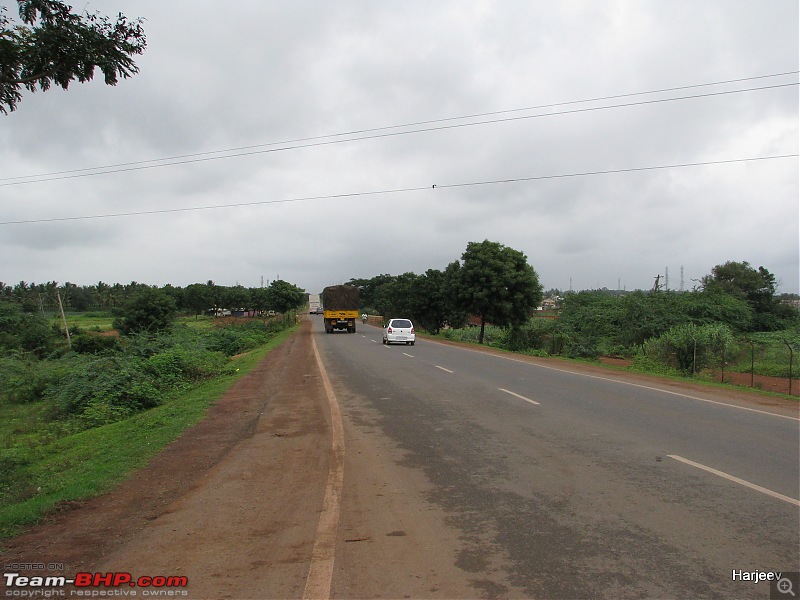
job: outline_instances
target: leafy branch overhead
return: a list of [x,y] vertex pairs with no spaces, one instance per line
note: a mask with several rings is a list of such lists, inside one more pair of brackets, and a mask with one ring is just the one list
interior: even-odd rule
[[132,56],[141,55],[147,46],[141,18],[130,21],[120,12],[114,21],[95,13],[74,14],[71,7],[58,0],[18,0],[20,24],[13,22],[4,7],[0,7],[0,112],[7,114],[15,109],[22,98],[22,88],[34,92],[38,86],[44,92],[54,84],[66,90],[72,81],[86,82],[92,80],[96,68],[101,69],[106,85],[116,85],[120,78],[127,78],[139,72]]

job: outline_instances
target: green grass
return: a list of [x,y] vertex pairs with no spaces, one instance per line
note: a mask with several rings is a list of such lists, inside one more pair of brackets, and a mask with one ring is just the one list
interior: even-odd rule
[[192,316],[182,316],[178,318],[178,322],[190,327],[202,330],[211,329],[214,325],[214,317],[205,315],[198,315],[196,318],[193,314]]
[[[72,313],[68,312],[65,314],[68,327],[71,329],[78,326],[81,330],[95,331],[107,331],[112,329],[112,325],[113,317],[110,312],[98,312]],[[60,314],[57,313],[51,316],[51,322],[56,323],[59,327],[63,329],[63,321]]]
[[149,460],[183,432],[203,418],[208,408],[216,402],[237,379],[251,371],[266,354],[294,333],[296,327],[277,333],[267,344],[236,359],[237,372],[199,385],[163,405],[136,415],[128,419],[63,437],[45,444],[35,444],[36,432],[31,430],[35,417],[35,405],[0,406],[0,415],[3,425],[0,431],[0,439],[18,466],[16,470],[19,500],[0,507],[0,540],[18,534],[22,527],[38,522],[42,516],[62,502],[85,499],[106,492],[124,480],[132,471],[147,464]]
[[[86,331],[108,331],[113,329],[113,324],[114,317],[110,311],[99,311],[95,312],[66,312],[66,317],[67,323],[70,328],[77,327]],[[206,315],[199,315],[196,319],[194,315],[182,315],[177,318],[177,322],[198,329],[209,329],[213,326],[214,318]],[[49,321],[56,324],[63,329],[63,322],[59,313],[48,314]]]

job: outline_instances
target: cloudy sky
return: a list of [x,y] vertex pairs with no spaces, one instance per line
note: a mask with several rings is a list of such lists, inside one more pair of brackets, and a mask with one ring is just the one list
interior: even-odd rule
[[[90,0],[75,6],[104,14],[144,17],[149,49],[136,60],[141,73],[112,87],[95,82],[25,95],[17,110],[0,119],[0,281],[175,284],[203,282],[254,287],[280,277],[312,292],[353,278],[441,269],[460,257],[469,241],[493,240],[524,252],[546,289],[651,289],[655,276],[668,274],[670,289],[690,288],[715,265],[731,260],[764,266],[776,275],[782,292],[798,292],[798,4],[796,0],[664,0],[323,1]],[[0,0],[16,19],[15,1]]]

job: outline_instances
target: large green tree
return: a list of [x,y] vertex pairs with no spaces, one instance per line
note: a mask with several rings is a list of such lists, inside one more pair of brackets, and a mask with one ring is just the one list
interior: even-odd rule
[[187,286],[184,291],[182,301],[182,306],[193,311],[196,318],[204,311],[212,307],[214,303],[214,295],[212,287],[201,283],[195,283]]
[[175,319],[177,312],[177,307],[173,298],[163,291],[153,288],[145,288],[136,293],[122,308],[114,311],[116,315],[113,326],[124,334],[144,332],[153,333],[170,329]]
[[132,57],[144,53],[146,41],[141,19],[130,21],[120,13],[114,22],[97,14],[76,15],[72,11],[72,7],[59,0],[18,0],[19,14],[22,24],[15,23],[7,14],[5,8],[0,8],[0,112],[5,114],[14,110],[22,97],[22,89],[47,91],[54,83],[66,90],[72,81],[86,82],[92,80],[96,68],[101,69],[106,84],[115,86],[120,77],[127,78],[139,71]]
[[303,305],[307,299],[307,295],[304,290],[292,284],[282,280],[275,280],[270,283],[269,290],[269,295],[270,305],[274,307],[278,312],[285,313],[293,309],[297,309]]
[[485,240],[481,242],[470,242],[462,255],[460,265],[452,270],[458,284],[454,288],[456,295],[454,301],[457,306],[480,318],[481,324],[479,343],[483,343],[486,322],[502,326],[519,326],[526,322],[541,301],[542,297],[542,288],[536,272],[528,262],[524,253],[496,242]]
[[777,286],[776,277],[761,265],[756,270],[747,262],[729,261],[713,268],[712,273],[702,278],[703,290],[713,293],[722,292],[745,301],[753,311],[752,329],[761,331],[778,330],[789,326],[798,319],[797,310],[781,303],[775,296]]

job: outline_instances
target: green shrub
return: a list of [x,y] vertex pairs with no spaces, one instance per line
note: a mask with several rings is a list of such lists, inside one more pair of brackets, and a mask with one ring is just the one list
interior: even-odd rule
[[644,346],[647,355],[664,365],[675,368],[685,373],[698,373],[707,367],[712,366],[724,356],[731,356],[735,348],[734,340],[731,331],[726,325],[718,324],[712,324],[697,326],[691,323],[685,323],[671,328],[666,332],[656,338],[647,341]]
[[147,380],[140,361],[120,355],[102,356],[94,356],[84,355],[57,386],[50,386],[44,396],[52,402],[59,412],[67,416],[79,417],[87,410],[98,411],[101,403],[117,409],[114,413],[128,415],[138,410],[159,404],[158,399],[146,394],[138,393],[136,385]]
[[107,351],[111,351],[117,349],[119,344],[117,339],[112,336],[105,336],[86,334],[85,333],[71,337],[71,346],[73,351],[85,354],[99,354]]
[[18,356],[0,357],[0,379],[3,383],[0,387],[0,402],[5,402],[19,404],[36,402],[42,399],[47,388],[52,385],[58,383],[69,369],[68,361],[60,359],[46,360],[39,360],[31,356],[17,355]]
[[168,330],[172,325],[177,313],[177,307],[174,299],[164,292],[157,289],[143,289],[121,308],[115,311],[116,318],[113,323],[114,327],[124,334],[143,332],[154,333]]
[[144,363],[144,371],[162,388],[184,381],[193,382],[200,381],[214,377],[224,372],[228,365],[227,359],[221,352],[197,349],[191,350],[181,346],[176,346],[163,352],[150,357]]

